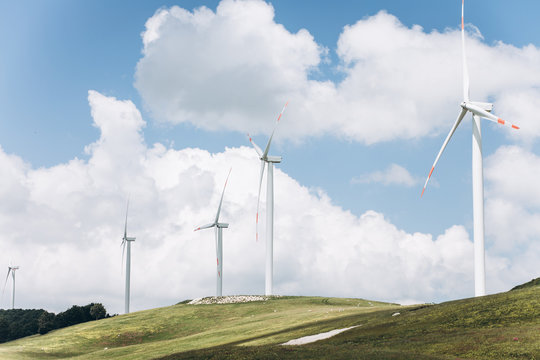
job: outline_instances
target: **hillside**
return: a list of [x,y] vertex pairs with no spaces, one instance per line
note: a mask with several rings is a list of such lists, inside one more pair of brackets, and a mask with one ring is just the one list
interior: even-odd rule
[[[0,359],[52,359],[70,357],[81,359],[234,359],[437,359],[540,359],[540,287],[536,286],[480,298],[471,298],[434,305],[403,306],[352,299],[305,297],[285,297],[250,303],[198,305],[183,304],[124,315],[55,331],[47,335],[30,337],[0,345]],[[359,326],[328,339],[300,346],[279,346],[288,340],[355,325]]]
[[281,297],[262,301],[232,304],[195,305],[181,304],[168,307],[143,311],[78,325],[54,331],[42,336],[33,336],[0,345],[0,359],[53,359],[77,356],[81,359],[148,359],[194,349],[202,349],[226,344],[237,343],[267,344],[283,342],[296,337],[331,330],[335,327],[344,327],[354,325],[357,315],[379,311],[383,309],[396,309],[399,305],[353,299],[302,297]]
[[528,282],[517,286],[511,289],[512,290],[516,290],[533,287],[540,285],[540,278],[535,278]]

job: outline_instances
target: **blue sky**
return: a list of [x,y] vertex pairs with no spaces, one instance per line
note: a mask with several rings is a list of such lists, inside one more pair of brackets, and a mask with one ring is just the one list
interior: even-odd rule
[[[139,95],[133,84],[134,67],[141,56],[140,34],[144,29],[144,23],[158,8],[178,5],[190,10],[204,5],[214,10],[218,1],[191,1],[175,2],[149,1],[133,3],[88,2],[83,4],[69,1],[27,2],[2,3],[2,31],[16,36],[6,36],[1,64],[1,105],[0,143],[6,152],[17,154],[36,167],[49,166],[75,157],[85,157],[83,147],[98,137],[98,131],[93,127],[86,100],[87,89],[94,89],[115,97],[132,100],[149,120],[144,136],[147,142],[174,141],[177,146],[195,146],[218,152],[226,146],[246,145],[244,133],[220,133],[199,131],[191,126],[156,126],[143,106]],[[430,145],[431,152],[423,153],[418,142],[400,142],[367,147],[326,137],[306,141],[302,146],[284,144],[287,155],[281,167],[305,185],[321,187],[339,204],[358,213],[368,209],[384,210],[400,226],[408,230],[436,231],[440,227],[470,218],[470,212],[453,211],[427,219],[419,217],[410,210],[410,206],[403,207],[401,202],[414,203],[423,208],[429,199],[420,202],[415,190],[406,195],[399,188],[396,193],[386,187],[363,190],[361,186],[351,186],[348,180],[357,175],[379,169],[381,164],[392,162],[413,166],[418,176],[424,176],[444,136],[440,134]],[[396,16],[405,26],[420,25],[427,31],[435,29],[439,31],[458,26],[460,19],[460,7],[450,2],[417,1],[412,4],[398,1],[339,1],[332,3],[303,1],[287,2],[272,2],[276,13],[275,20],[293,33],[304,27],[314,36],[316,41],[329,49],[330,62],[316,77],[339,81],[341,74],[334,69],[338,62],[335,52],[337,39],[344,27],[383,9]],[[512,3],[502,1],[469,3],[466,12],[477,15],[474,20],[488,44],[501,41],[515,45],[539,44],[540,36],[534,16],[540,5],[531,0]],[[459,207],[466,210],[470,200],[470,188],[458,190]],[[305,160],[324,157],[340,175],[327,173],[324,165]],[[502,139],[485,142],[485,153],[493,152]],[[469,155],[463,154],[453,157],[466,162]],[[448,114],[448,129],[455,115]],[[440,166],[452,166],[449,159]],[[466,165],[462,171],[470,171]],[[437,227],[429,226],[435,222]],[[399,204],[394,201],[398,196]]]
[[[136,86],[137,66],[143,64],[146,56],[141,35],[145,30],[145,22],[161,9],[167,11],[174,5],[189,11],[205,6],[215,13],[218,1],[75,2],[71,1],[21,1],[0,3],[0,29],[4,35],[0,65],[0,145],[5,153],[18,157],[28,164],[27,171],[50,168],[77,158],[89,163],[94,154],[84,149],[99,140],[102,128],[96,124],[89,105],[88,90],[94,90],[107,97],[132,101],[146,123],[141,133],[148,149],[156,142],[172,149],[200,148],[214,154],[249,145],[245,132],[255,133],[255,139],[262,147],[280,109],[281,99],[257,99],[258,103],[270,103],[255,125],[238,131],[242,124],[229,127],[212,124],[212,118],[203,126],[195,120],[177,120],[163,116],[143,83]],[[330,127],[304,135],[297,128],[309,126],[309,120],[301,119],[300,104],[291,101],[276,135],[272,152],[282,155],[284,160],[279,167],[285,174],[313,192],[322,191],[334,205],[359,217],[371,210],[384,215],[387,221],[406,233],[425,233],[437,237],[453,226],[462,226],[472,239],[470,120],[461,126],[446,151],[423,198],[419,197],[423,182],[440,147],[457,114],[460,94],[458,89],[454,108],[441,105],[441,112],[427,111],[432,116],[424,119],[426,131],[414,129],[407,136],[393,135],[381,140],[370,141],[368,135],[346,136],[346,130],[329,131]],[[407,31],[419,24],[421,34],[448,34],[456,31],[460,23],[461,1],[424,1],[409,2],[397,1],[343,1],[323,2],[301,1],[273,1],[274,23],[281,24],[290,35],[304,28],[312,37],[312,43],[327,51],[307,72],[308,79],[339,87],[360,59],[346,64],[336,51],[345,26],[352,26],[358,21],[366,21],[383,10],[403,25],[399,30]],[[465,15],[466,23],[474,25],[482,35],[473,39],[474,26],[469,27],[471,48],[497,55],[499,42],[515,46],[515,68],[522,66],[519,59],[533,59],[540,45],[540,36],[536,16],[540,9],[538,1],[528,0],[510,2],[498,1],[467,1]],[[517,146],[533,156],[540,155],[534,130],[524,140],[507,134],[507,130],[484,122],[484,159],[492,156],[503,146]],[[472,80],[471,92],[488,98],[496,104],[507,93],[502,89],[509,83],[511,91],[519,88],[539,92],[538,72],[530,74],[530,79],[516,85],[509,79],[493,85],[479,86],[485,75]],[[373,175],[389,169],[394,164],[403,167],[411,177],[411,184],[388,184]],[[449,42],[449,52],[460,71],[461,51],[459,42]],[[425,66],[426,77],[447,73],[461,76],[450,69]],[[332,123],[340,114],[337,108],[316,121]],[[513,73],[507,68],[493,67],[491,77]],[[539,274],[523,272],[511,279],[527,280]],[[536,214],[536,205],[518,203],[532,216]],[[387,42],[382,33],[370,33],[379,45]],[[440,83],[440,88],[425,88],[427,95],[452,85]],[[519,245],[524,247],[538,237],[528,235]],[[391,119],[396,125],[410,120],[396,116]],[[488,233],[487,246],[496,248],[496,242]],[[417,300],[447,299],[446,295],[438,295]],[[528,57],[522,47],[530,45],[534,54]],[[477,63],[493,63],[492,59],[483,56]],[[505,251],[498,249],[493,256],[505,258]],[[414,102],[417,108],[439,105]],[[374,118],[358,120],[366,123],[380,121]],[[242,176],[233,170],[232,181]],[[502,105],[504,115],[513,113]],[[495,168],[498,160],[494,157],[490,165]],[[501,283],[490,287],[500,291]],[[496,189],[487,184],[487,193]],[[521,132],[528,132],[525,122]],[[255,158],[254,173],[258,169]],[[397,299],[387,294],[386,299]]]

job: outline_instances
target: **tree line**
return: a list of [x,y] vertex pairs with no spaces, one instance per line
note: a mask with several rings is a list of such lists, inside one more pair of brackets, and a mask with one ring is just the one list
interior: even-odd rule
[[79,306],[75,305],[63,312],[55,314],[42,309],[31,309],[25,310],[21,309],[5,310],[0,310],[0,343],[36,334],[45,334],[50,331],[94,320],[110,317],[105,308],[101,303],[91,303],[84,306]]

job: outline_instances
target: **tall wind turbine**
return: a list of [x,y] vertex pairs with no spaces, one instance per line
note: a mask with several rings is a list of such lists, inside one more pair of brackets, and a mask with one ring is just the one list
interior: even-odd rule
[[[127,237],[127,223],[129,204],[129,200],[128,200],[126,209],[125,228],[124,234],[121,245],[123,247],[122,252],[122,261],[123,263],[124,253],[126,252],[126,267],[125,290],[125,314],[129,313],[130,297],[130,277],[131,255],[131,242],[135,241],[136,237]],[[126,249],[127,247],[127,253]]]
[[264,152],[254,142],[250,136],[249,139],[260,158],[261,162],[259,186],[257,203],[256,226],[256,238],[258,241],[258,228],[260,195],[265,166],[268,163],[267,186],[267,193],[266,210],[267,214],[266,231],[266,248],[265,295],[272,295],[273,289],[273,221],[274,207],[273,184],[273,163],[281,163],[282,157],[280,156],[269,156],[268,154],[273,136],[276,129],[288,103],[287,102],[280,113],[275,126],[269,139]]
[[438,161],[452,136],[468,111],[472,114],[472,167],[473,189],[474,256],[475,272],[475,296],[481,296],[485,295],[485,273],[484,228],[484,201],[483,178],[482,150],[481,127],[480,117],[502,125],[506,125],[514,129],[519,129],[519,127],[511,124],[492,114],[491,112],[493,105],[489,103],[475,102],[469,100],[469,77],[466,58],[465,47],[464,14],[464,0],[462,0],[462,15],[461,28],[462,50],[463,74],[463,101],[460,105],[462,109],[444,142],[435,160],[427,178],[422,192],[422,196]]
[[8,267],[8,271],[5,282],[4,287],[4,292],[10,274],[11,272],[12,278],[12,294],[11,309],[14,309],[15,299],[15,271],[19,269],[19,266],[12,266],[11,263]]
[[222,288],[223,266],[223,257],[222,234],[222,228],[228,228],[229,224],[227,223],[219,223],[219,217],[222,205],[225,190],[232,167],[228,173],[222,193],[216,216],[213,223],[207,224],[199,227],[194,230],[195,231],[214,227],[216,247],[217,269],[217,275],[216,296],[222,296]]

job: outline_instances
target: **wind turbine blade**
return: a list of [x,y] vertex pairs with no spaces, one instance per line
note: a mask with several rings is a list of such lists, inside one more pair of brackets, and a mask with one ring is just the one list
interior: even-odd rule
[[462,0],[462,11],[461,26],[462,48],[462,52],[463,74],[463,93],[464,101],[469,101],[469,76],[467,64],[465,45],[465,41],[464,20],[464,0]]
[[219,205],[216,216],[215,221],[216,225],[218,223],[220,212],[222,205],[225,189],[227,185],[228,179],[232,170],[232,167],[231,167],[227,176],[224,187],[222,193]]
[[259,156],[261,157],[263,154],[263,153],[259,146],[256,145],[249,133],[247,134],[249,139],[249,140]]
[[128,237],[127,236],[127,222],[129,206],[129,199],[128,197],[126,209],[125,226],[124,238]]
[[264,152],[262,156],[263,159],[267,159],[266,158],[268,154],[271,142],[275,131],[284,112],[288,104],[288,101],[287,101],[279,115],[275,126],[269,139],[266,147]]
[[217,223],[210,223],[212,224],[207,224],[199,227],[193,230],[196,231],[204,229],[210,228],[217,225],[215,224]]
[[435,167],[439,160],[449,141],[465,115],[468,109],[462,108],[461,112],[456,120],[456,121],[453,126],[446,138],[433,164],[425,183],[422,192],[421,196],[423,196],[423,194],[431,177]]
[[478,116],[494,122],[503,125],[505,125],[514,129],[518,129],[520,128],[516,125],[509,123],[493,114],[477,106],[470,103],[466,103],[468,104],[465,104],[466,108],[474,114]]
[[265,165],[266,165],[264,161],[261,160],[261,165],[260,176],[258,194],[257,204],[256,223],[256,241],[258,241],[258,227],[259,211],[260,195],[261,191],[262,181],[264,173]]
[[8,271],[5,281],[3,289],[2,296],[3,297],[7,283],[11,270],[12,272],[11,267],[8,267]]

